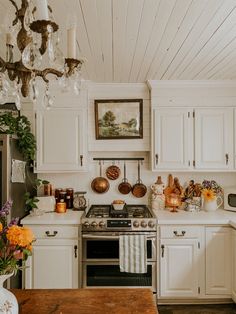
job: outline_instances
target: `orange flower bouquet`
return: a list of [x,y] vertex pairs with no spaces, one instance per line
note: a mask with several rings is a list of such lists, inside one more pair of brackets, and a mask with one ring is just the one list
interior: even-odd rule
[[34,236],[30,228],[18,226],[18,218],[13,218],[8,224],[7,220],[7,216],[9,215],[12,205],[12,201],[7,201],[4,205],[0,211],[0,275],[4,275],[12,273],[17,273],[18,269],[22,269],[21,262],[26,260],[31,254],[32,247],[32,243],[34,240]]
[[202,191],[202,195],[205,201],[214,201],[212,200],[216,199],[216,195],[214,191],[211,189],[203,189]]

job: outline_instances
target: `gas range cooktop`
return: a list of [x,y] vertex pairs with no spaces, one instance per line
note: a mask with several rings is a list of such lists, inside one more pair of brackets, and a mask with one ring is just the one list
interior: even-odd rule
[[83,215],[82,220],[82,232],[91,231],[119,231],[117,230],[126,231],[151,231],[156,230],[156,220],[155,216],[151,210],[145,205],[125,205],[122,210],[115,210],[112,205],[92,205],[89,209],[87,213]]
[[153,215],[150,210],[146,205],[125,205],[123,210],[115,210],[112,205],[92,205],[89,210],[86,216],[88,218],[149,218],[153,217]]

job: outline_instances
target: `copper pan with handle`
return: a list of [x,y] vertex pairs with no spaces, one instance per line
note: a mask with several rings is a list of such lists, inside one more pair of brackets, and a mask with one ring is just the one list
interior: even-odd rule
[[129,194],[132,189],[132,187],[130,183],[128,181],[126,177],[126,165],[124,161],[124,177],[121,183],[119,184],[118,189],[121,194]]
[[102,165],[101,161],[99,162],[100,168],[100,176],[93,179],[92,184],[91,182],[91,187],[93,191],[100,194],[105,193],[109,190],[110,185],[107,179],[103,177],[102,176]]
[[136,184],[133,185],[132,189],[132,193],[135,197],[140,198],[144,196],[145,196],[146,192],[147,192],[147,188],[142,182],[140,178],[140,161],[138,161],[138,179],[136,183]]

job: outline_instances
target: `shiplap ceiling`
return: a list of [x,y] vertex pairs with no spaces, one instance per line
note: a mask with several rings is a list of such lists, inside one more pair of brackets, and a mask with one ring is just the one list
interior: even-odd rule
[[[158,79],[168,80],[231,79],[236,79],[236,0],[48,0],[53,10],[56,22],[60,25],[62,51],[66,54],[66,30],[69,19],[76,17],[77,23],[77,33],[78,55],[86,57],[88,61],[83,68],[83,78],[97,82],[143,82]],[[6,20],[11,21],[14,14],[14,9],[8,0],[0,0],[0,21]],[[4,53],[3,34],[1,34],[1,52]]]

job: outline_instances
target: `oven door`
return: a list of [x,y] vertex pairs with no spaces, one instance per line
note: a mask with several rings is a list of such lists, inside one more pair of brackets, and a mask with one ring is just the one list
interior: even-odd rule
[[156,279],[157,281],[156,274],[157,269],[156,262],[147,262],[147,273],[142,274],[136,273],[130,273],[120,272],[119,262],[83,262],[83,288],[87,287],[90,288],[110,288],[114,287],[125,288],[129,287],[138,288],[143,288],[143,287],[152,289],[153,292],[156,292]]
[[[82,260],[86,262],[93,261],[119,261],[119,233],[114,233],[108,232],[104,233],[100,232],[97,234],[93,233],[89,234],[82,234],[82,247],[83,249]],[[147,239],[147,262],[156,261],[156,249],[157,251],[156,244],[157,243],[156,236],[157,236],[155,232],[143,233],[141,234],[145,234]],[[129,234],[127,231],[125,234]],[[129,233],[134,235],[135,233]]]
[[[100,232],[96,233],[82,233],[82,242],[83,250],[82,257],[83,287],[134,287],[149,287],[156,293],[156,276],[157,270],[156,255],[156,250],[157,236],[155,232],[141,233],[146,235],[147,243],[147,273],[141,274],[120,272],[119,261],[119,236],[122,232]],[[125,232],[125,234],[141,234],[132,232],[134,233]]]

